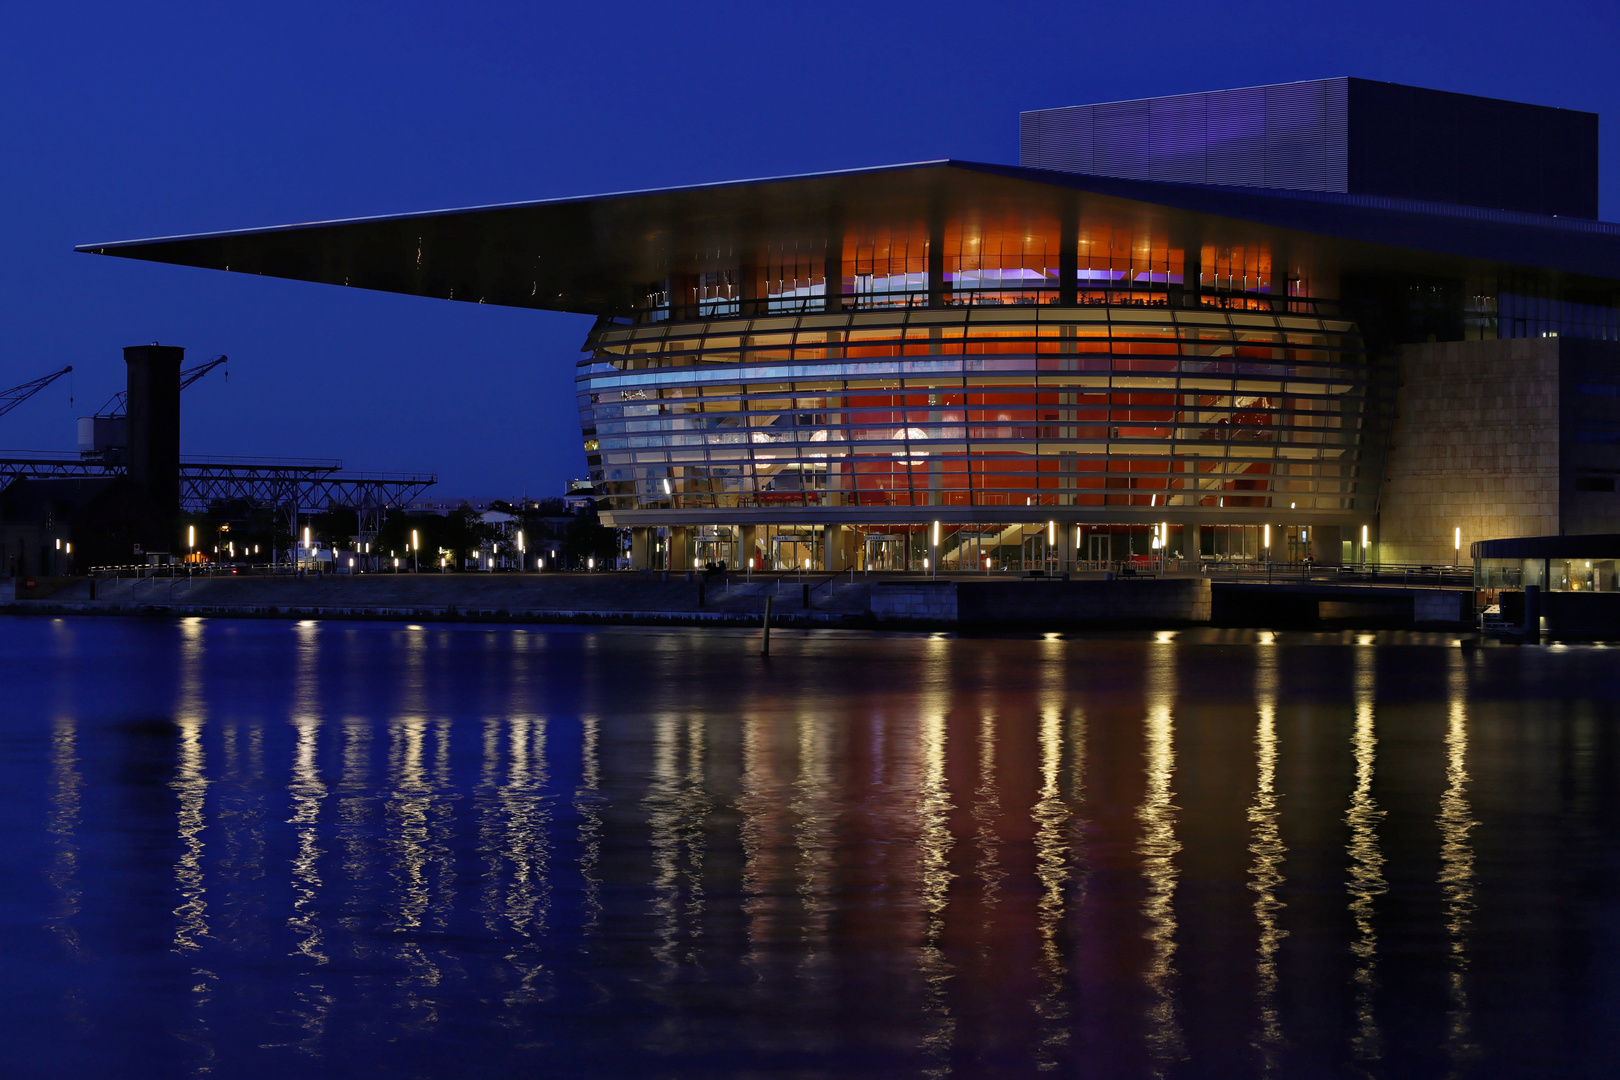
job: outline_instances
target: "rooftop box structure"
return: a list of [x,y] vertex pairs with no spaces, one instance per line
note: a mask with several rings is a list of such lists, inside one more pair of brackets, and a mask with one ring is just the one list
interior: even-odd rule
[[1020,164],[1031,167],[1143,180],[1341,193],[1506,209],[1538,214],[1596,218],[1598,214],[1598,118],[1596,114],[1355,78],[1338,78],[1029,111],[1020,116]]

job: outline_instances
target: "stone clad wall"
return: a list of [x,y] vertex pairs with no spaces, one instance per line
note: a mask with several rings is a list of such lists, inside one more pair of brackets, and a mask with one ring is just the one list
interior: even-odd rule
[[1391,444],[1380,503],[1378,558],[1385,562],[1452,563],[1454,528],[1462,528],[1462,554],[1466,560],[1471,541],[1518,536],[1552,535],[1560,532],[1560,409],[1559,338],[1429,343],[1403,347],[1400,358],[1401,378]]
[[1030,626],[1076,624],[1157,625],[1166,626],[1208,622],[1211,615],[1211,584],[1206,578],[1145,578],[1108,581],[975,581],[881,582],[872,590],[872,613],[879,622],[974,626]]
[[955,582],[948,581],[880,582],[872,591],[871,608],[873,616],[880,622],[955,623],[958,618],[958,602]]

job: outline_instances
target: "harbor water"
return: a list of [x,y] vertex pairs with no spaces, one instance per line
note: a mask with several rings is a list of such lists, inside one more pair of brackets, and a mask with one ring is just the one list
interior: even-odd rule
[[1620,650],[1599,645],[1493,646],[1450,634],[1219,631],[987,637],[778,630],[764,659],[755,632],[184,619],[0,618],[0,799],[6,831],[0,938],[7,973],[0,1050],[8,1076],[447,1077],[1586,1077],[1620,1072]]

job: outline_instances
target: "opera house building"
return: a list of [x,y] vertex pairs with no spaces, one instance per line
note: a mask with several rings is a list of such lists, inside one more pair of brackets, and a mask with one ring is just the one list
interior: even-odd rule
[[1175,559],[1449,563],[1475,539],[1620,530],[1620,225],[1599,221],[1596,115],[1348,78],[1035,111],[1020,117],[1018,166],[946,160],[780,178],[86,246],[92,252],[463,301],[594,314],[575,375],[582,442],[604,522],[631,531],[634,565],[673,568],[724,560],[731,566],[966,570],[1069,567],[1159,552]]

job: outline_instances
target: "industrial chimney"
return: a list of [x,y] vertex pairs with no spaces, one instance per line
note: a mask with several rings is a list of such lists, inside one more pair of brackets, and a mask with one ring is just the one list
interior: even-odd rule
[[[167,550],[174,541],[179,511],[180,403],[180,375],[184,348],[154,344],[124,348],[127,371],[128,458],[127,476],[143,492],[156,518],[152,535],[146,538],[149,551]],[[159,534],[156,524],[167,523]]]

